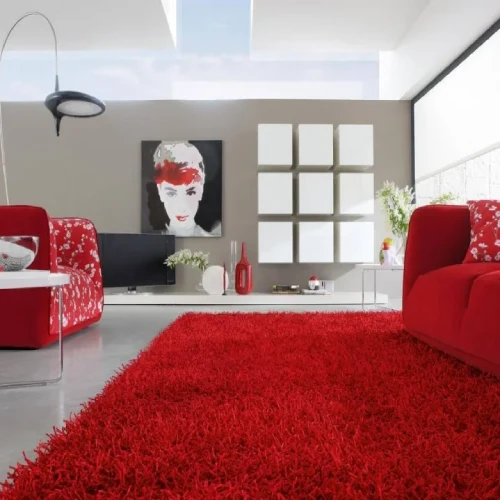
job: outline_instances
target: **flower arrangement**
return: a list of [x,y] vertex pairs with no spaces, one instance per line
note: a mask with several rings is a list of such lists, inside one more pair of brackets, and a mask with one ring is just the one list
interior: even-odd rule
[[[414,203],[415,199],[415,193],[412,187],[407,186],[400,188],[393,182],[386,181],[381,189],[376,193],[381,202],[384,209],[388,217],[391,230],[395,237],[404,239],[407,236],[410,218],[416,207]],[[455,200],[455,196],[451,193],[444,193],[431,201],[430,204],[447,204]]]
[[194,252],[188,249],[184,249],[176,252],[170,256],[165,260],[164,264],[170,268],[173,268],[178,265],[188,265],[194,268],[198,268],[202,273],[206,270],[208,266],[208,262],[209,254],[200,251]]

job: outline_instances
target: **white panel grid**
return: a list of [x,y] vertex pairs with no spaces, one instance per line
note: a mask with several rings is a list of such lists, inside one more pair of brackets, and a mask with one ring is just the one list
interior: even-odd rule
[[259,263],[293,263],[293,222],[258,222],[258,259]]
[[334,158],[333,130],[333,124],[300,124],[298,127],[298,165],[301,167],[321,167],[330,168],[333,166]]
[[261,166],[272,166],[287,167],[291,168],[293,164],[293,128],[291,124],[258,124],[258,164]]
[[298,178],[299,204],[299,209],[298,211],[300,215],[313,215],[317,214],[332,215],[334,212],[334,180],[333,173],[299,173]]
[[[331,215],[374,215],[374,174],[360,171],[374,165],[373,125],[339,125],[334,133],[334,126],[329,124],[300,124],[297,128],[297,166],[303,170],[296,174],[278,171],[293,168],[293,128],[291,124],[258,124],[258,163],[262,170],[269,170],[258,174],[258,215],[292,216],[294,212],[294,182],[297,184],[297,207],[299,216]],[[296,249],[299,263],[330,263],[337,262],[350,263],[373,262],[375,253],[374,240],[374,223],[370,221],[335,222],[327,221],[296,221],[297,235]],[[258,247],[259,263],[294,263],[294,222],[288,217],[284,222],[270,222],[262,221],[258,223]],[[342,171],[334,177],[333,172],[320,172],[334,165],[343,169],[352,167],[353,172]]]
[[338,126],[335,135],[336,167],[370,167],[374,165],[374,136],[373,125],[364,125],[344,124]]
[[299,229],[299,263],[334,263],[334,222],[299,222],[298,231]]
[[354,222],[338,222],[336,226],[336,234],[335,238],[336,246],[336,261],[344,263],[370,263],[374,261],[374,255],[375,251],[374,244],[374,223],[367,221],[356,221]]
[[370,215],[374,214],[375,203],[374,200],[374,174],[370,173],[339,173],[335,179],[336,185],[336,196],[338,203],[339,214],[346,215]]
[[293,214],[293,173],[258,173],[258,211],[259,215],[289,215]]

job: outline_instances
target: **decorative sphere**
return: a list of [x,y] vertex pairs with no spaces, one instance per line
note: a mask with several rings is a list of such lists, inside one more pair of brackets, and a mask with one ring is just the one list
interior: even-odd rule
[[[207,268],[203,274],[202,280],[202,284],[204,289],[207,294],[212,295],[222,295],[227,288],[229,280],[227,271],[226,273],[223,267],[215,265]],[[225,289],[224,286],[224,272],[226,276],[225,279]]]

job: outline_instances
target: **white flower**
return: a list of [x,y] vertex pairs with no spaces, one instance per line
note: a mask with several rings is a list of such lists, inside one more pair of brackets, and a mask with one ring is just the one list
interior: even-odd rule
[[193,252],[188,249],[183,249],[173,254],[167,259],[165,260],[164,264],[171,268],[173,268],[180,264],[185,265],[189,265],[193,267],[197,268],[203,271],[208,267],[208,260],[209,254],[205,254],[201,251],[197,252]]
[[489,255],[485,255],[484,257],[484,261],[489,262],[492,260],[491,256]]

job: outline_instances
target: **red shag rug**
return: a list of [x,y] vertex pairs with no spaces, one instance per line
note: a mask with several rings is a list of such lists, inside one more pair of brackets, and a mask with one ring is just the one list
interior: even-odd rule
[[404,332],[399,313],[344,313],[336,314],[190,314],[182,317],[154,340],[147,350],[109,382],[101,394],[84,406],[82,412],[38,447],[36,459],[13,469],[0,494],[1,499],[145,499],[168,498],[207,499],[313,498],[318,499],[435,498],[500,499],[500,382],[419,343]]

